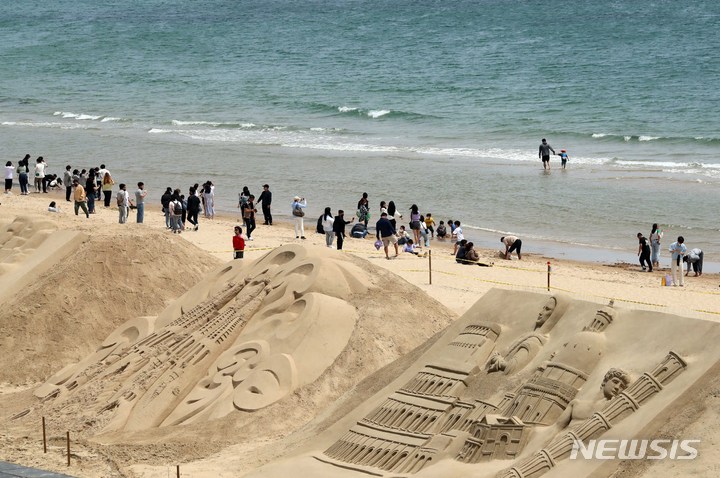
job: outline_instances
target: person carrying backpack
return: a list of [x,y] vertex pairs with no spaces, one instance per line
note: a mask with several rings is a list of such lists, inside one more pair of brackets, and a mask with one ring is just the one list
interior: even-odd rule
[[173,195],[168,207],[170,214],[170,223],[173,233],[181,234],[182,223],[181,220],[183,210],[183,206],[182,201],[180,197],[180,190],[176,189]]

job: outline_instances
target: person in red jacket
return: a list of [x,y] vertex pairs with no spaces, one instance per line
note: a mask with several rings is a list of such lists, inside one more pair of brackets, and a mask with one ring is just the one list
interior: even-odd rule
[[245,241],[242,235],[242,228],[239,226],[235,226],[234,229],[235,234],[232,239],[233,239],[234,259],[242,259],[244,256]]

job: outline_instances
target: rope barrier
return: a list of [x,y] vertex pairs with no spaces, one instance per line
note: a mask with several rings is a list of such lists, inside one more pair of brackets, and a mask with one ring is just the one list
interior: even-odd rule
[[[551,290],[563,292],[571,294],[580,294],[571,290],[553,286],[548,287],[546,286],[524,285],[513,283],[480,278],[458,273],[439,270],[435,269],[435,273],[481,282],[512,287],[520,287],[534,289]],[[447,262],[464,262],[473,265],[477,265],[489,267],[495,267],[513,270],[529,272],[537,272],[550,275],[553,270],[542,270],[508,266],[480,263],[463,259],[449,258],[442,257],[441,259]],[[660,308],[667,308],[670,306],[663,304],[659,304],[635,300],[590,293],[581,294],[603,299],[648,306]],[[370,251],[364,250],[342,249],[340,252],[370,255],[384,256],[384,251]],[[259,251],[274,250],[276,247],[254,247],[243,250],[245,253]],[[402,272],[419,273],[427,273],[428,269],[403,269]],[[720,311],[715,311],[696,309],[691,310],[702,313],[720,315]],[[712,295],[720,295],[720,292],[700,291],[693,291],[693,293]],[[218,254],[233,253],[235,250],[224,250],[220,251],[208,251],[211,253]],[[435,255],[435,261],[439,257]]]

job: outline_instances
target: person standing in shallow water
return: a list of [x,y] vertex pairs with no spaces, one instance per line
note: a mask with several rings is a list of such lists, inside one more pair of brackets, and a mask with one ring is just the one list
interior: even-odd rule
[[541,158],[543,164],[543,168],[549,170],[550,168],[549,162],[550,158],[550,150],[554,154],[556,154],[553,148],[548,144],[546,139],[543,138],[539,147],[539,158]]

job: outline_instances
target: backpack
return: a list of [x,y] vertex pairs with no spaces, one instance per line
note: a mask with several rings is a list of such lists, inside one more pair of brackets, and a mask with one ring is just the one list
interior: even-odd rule
[[178,200],[177,199],[174,203],[173,207],[173,211],[175,215],[181,215],[182,213],[182,203]]
[[125,196],[121,190],[117,195],[116,201],[117,199],[117,204],[119,207],[123,207],[124,206],[124,202]]
[[304,217],[305,213],[304,212],[300,206],[297,206],[293,208],[292,212],[293,216],[300,217]]

